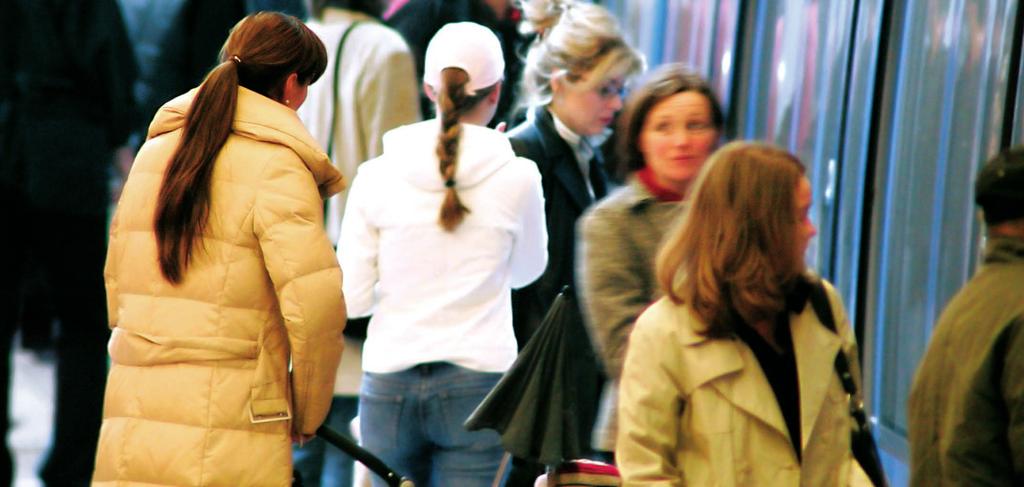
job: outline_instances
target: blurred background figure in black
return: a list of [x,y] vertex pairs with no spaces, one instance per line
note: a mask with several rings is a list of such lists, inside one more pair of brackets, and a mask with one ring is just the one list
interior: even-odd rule
[[[492,30],[501,42],[504,55],[505,73],[499,105],[490,126],[494,126],[501,122],[507,122],[509,126],[515,125],[517,117],[514,111],[516,105],[516,87],[522,72],[523,62],[518,53],[524,41],[518,30],[521,13],[512,0],[407,0],[395,2],[385,15],[385,21],[403,36],[412,51],[416,63],[417,79],[423,78],[425,52],[429,41],[442,26],[449,23],[467,21],[480,24]],[[434,116],[434,105],[421,90],[420,97],[421,112],[426,119]]]
[[308,8],[306,0],[245,0],[248,12],[252,13],[262,11],[275,11],[284,13],[305,20],[308,16]]
[[132,90],[139,107],[138,123],[132,130],[131,147],[137,150],[144,140],[150,121],[164,103],[200,84],[209,70],[216,64],[219,51],[230,29],[247,14],[246,0],[167,0],[156,2],[149,0],[117,0],[123,12],[124,21],[139,69],[139,75]]
[[[4,208],[2,224],[6,234],[5,274],[0,291],[0,409],[0,432],[5,438],[9,428],[10,350],[18,306],[18,291],[29,271],[24,264],[31,248],[38,271],[49,287],[54,313],[60,325],[55,334],[56,366],[56,394],[53,436],[39,473],[45,485],[87,485],[91,473],[100,420],[106,369],[107,329],[102,271],[105,252],[107,212],[110,202],[110,169],[115,149],[124,144],[136,118],[131,88],[136,78],[136,65],[116,0],[4,0],[0,5],[4,51],[0,65],[0,205]],[[11,457],[5,441],[0,456],[0,484],[10,485]]]

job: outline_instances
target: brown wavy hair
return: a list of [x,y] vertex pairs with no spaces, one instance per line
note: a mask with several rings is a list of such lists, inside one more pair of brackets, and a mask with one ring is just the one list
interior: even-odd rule
[[295,72],[300,83],[307,85],[317,80],[325,70],[327,59],[326,50],[317,36],[295,17],[275,12],[260,12],[246,17],[234,26],[220,52],[220,63],[211,70],[197,92],[187,112],[181,139],[166,170],[159,192],[154,221],[160,270],[164,277],[173,284],[180,283],[206,226],[211,198],[211,181],[215,161],[231,130],[235,114],[239,85],[278,101],[282,101],[285,79]]
[[795,214],[796,189],[805,171],[799,160],[787,151],[766,144],[750,142],[733,142],[722,147],[710,157],[697,179],[690,206],[680,224],[669,234],[656,260],[656,278],[666,295],[676,303],[685,303],[707,326],[706,335],[714,337],[727,336],[733,329],[735,315],[749,323],[773,319],[785,307],[785,292],[804,272],[803,257],[797,253],[799,221]]
[[638,141],[645,122],[650,112],[658,103],[676,94],[691,91],[703,95],[709,102],[711,113],[711,123],[720,135],[724,126],[724,116],[722,108],[710,85],[702,78],[680,63],[669,63],[659,67],[646,76],[643,82],[630,94],[625,106],[618,118],[617,126],[616,153],[618,157],[616,172],[619,177],[624,179],[631,173],[645,166],[644,156],[640,151]]
[[441,71],[441,86],[437,94],[437,103],[441,125],[441,129],[435,151],[439,161],[439,169],[446,186],[446,194],[440,210],[439,223],[445,231],[452,232],[460,225],[470,210],[463,205],[457,194],[455,176],[457,168],[458,149],[462,131],[460,120],[462,116],[468,113],[495,90],[497,84],[478,90],[472,95],[468,95],[465,88],[470,76],[463,70],[458,68],[447,68]]

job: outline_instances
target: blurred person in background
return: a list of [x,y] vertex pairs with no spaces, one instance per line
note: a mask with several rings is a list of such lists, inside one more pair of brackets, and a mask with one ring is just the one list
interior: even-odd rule
[[[128,34],[139,68],[139,75],[133,87],[133,93],[139,107],[138,123],[133,129],[131,144],[135,152],[145,140],[149,124],[160,107],[167,102],[201,83],[206,75],[218,62],[219,51],[229,31],[246,13],[246,0],[168,0],[155,2],[150,0],[118,0],[123,12]],[[123,168],[125,177],[131,164]]]
[[[418,85],[411,53],[400,35],[378,21],[383,5],[383,0],[315,0],[312,7],[314,19],[306,24],[324,41],[328,56],[327,70],[319,82],[310,88],[306,102],[298,112],[308,130],[328,151],[334,165],[349,180],[354,178],[358,164],[381,155],[383,133],[397,127],[419,121]],[[331,410],[326,423],[337,431],[350,432],[350,422],[356,417],[361,374],[361,351],[366,329],[365,320],[352,320],[347,324],[345,334],[346,350],[338,373]],[[353,481],[353,459],[336,448],[330,447],[321,439],[315,438],[294,450],[295,466],[306,487],[329,486],[351,486]],[[347,191],[343,191],[329,200],[326,210],[326,224],[329,237],[336,244],[339,236]]]
[[530,106],[526,121],[508,133],[516,154],[535,161],[542,175],[549,240],[549,264],[540,280],[515,294],[517,338],[522,347],[537,326],[557,294],[565,286],[574,284],[575,222],[587,207],[606,195],[610,182],[598,147],[610,134],[609,126],[623,105],[622,94],[626,81],[643,70],[643,61],[640,54],[626,44],[619,31],[617,22],[607,10],[599,6],[567,0],[530,0],[523,3],[524,25],[538,34],[527,56],[522,90],[529,98]]
[[517,158],[504,134],[486,127],[497,107],[504,70],[501,44],[492,31],[478,24],[462,22],[444,25],[426,48],[424,83],[428,93],[436,101],[439,118],[395,129],[385,134],[383,155],[360,166],[349,196],[338,249],[346,277],[344,287],[350,316],[372,315],[363,352],[363,378],[359,409],[363,446],[420,486],[491,486],[503,453],[496,431],[469,431],[462,425],[513,362],[517,351],[512,324],[511,289],[526,285],[538,277],[546,265],[546,238],[540,177],[533,162]]
[[293,16],[302,20],[306,20],[309,14],[307,0],[245,0],[248,8],[248,12],[253,13],[264,11],[274,11]]
[[291,443],[309,440],[327,415],[341,352],[345,312],[340,269],[323,225],[323,199],[342,190],[345,181],[294,113],[328,63],[323,43],[300,20],[274,11],[248,15],[233,28],[221,52],[220,61],[199,87],[169,102],[159,111],[132,168],[113,219],[104,274],[111,334],[108,347],[111,361],[93,480],[95,486],[132,484],[286,486],[292,483]]
[[654,274],[655,255],[664,235],[685,210],[689,190],[699,171],[718,143],[724,122],[721,106],[707,82],[680,64],[667,64],[653,71],[631,94],[619,119],[616,143],[619,175],[628,176],[626,184],[589,209],[580,220],[580,237],[577,255],[579,294],[586,322],[599,351],[609,379],[604,388],[593,444],[596,451],[613,452],[616,432],[616,392],[630,332],[636,319],[645,308],[661,296]]
[[910,460],[910,485],[920,487],[1024,485],[1024,147],[1014,147],[996,156],[984,165],[975,183],[975,201],[981,207],[987,236],[982,264],[975,276],[954,296],[941,315],[915,376],[908,400]]
[[[524,41],[517,29],[521,14],[512,0],[401,0],[388,10],[390,14],[385,17],[388,24],[397,30],[405,39],[413,53],[416,65],[417,79],[423,79],[425,52],[429,41],[442,26],[454,22],[472,22],[483,25],[493,31],[502,44],[505,66],[502,90],[495,116],[488,125],[494,126],[501,122],[512,123],[516,116],[514,112],[517,97],[516,84],[521,75],[523,64],[518,51]],[[420,95],[420,111],[427,117],[434,115],[434,103],[423,91]]]
[[118,5],[114,0],[57,0],[46,2],[7,0],[1,4],[3,51],[0,76],[0,124],[0,196],[4,210],[2,226],[7,232],[0,324],[0,435],[5,439],[0,458],[0,485],[11,484],[11,454],[5,441],[9,430],[10,360],[11,345],[18,306],[18,291],[30,274],[25,264],[30,255],[48,286],[59,327],[56,333],[56,393],[52,441],[38,472],[45,485],[88,485],[100,422],[106,369],[107,316],[105,312],[102,274],[110,190],[111,163],[115,149],[124,144],[134,121],[135,107],[130,93],[137,71]]
[[[784,150],[758,143],[734,142],[713,153],[696,180],[682,223],[671,230],[657,258],[656,279],[665,295],[641,314],[630,335],[620,382],[616,458],[626,486],[674,485],[871,486],[851,452],[851,404],[835,369],[836,355],[845,353],[854,381],[860,382],[855,340],[840,298],[831,285],[809,274],[804,265],[805,250],[816,231],[808,216],[812,190],[799,159]],[[826,302],[833,316],[822,319],[810,301],[813,292]],[[835,332],[825,324],[831,318]]]
[[[324,42],[328,55],[328,68],[321,82],[311,88],[307,102],[298,113],[310,132],[326,147],[331,146],[331,160],[349,181],[354,177],[358,165],[381,154],[383,134],[391,129],[419,121],[421,116],[418,104],[419,86],[411,52],[400,34],[378,21],[383,0],[316,0],[313,7],[315,19],[307,24]],[[327,228],[333,242],[337,242],[348,191],[344,191],[330,199],[327,211]],[[339,52],[341,37],[345,37],[343,49]],[[333,65],[336,58],[341,60],[340,66]]]
[[[509,137],[516,154],[535,161],[541,174],[545,198],[549,263],[543,275],[533,284],[513,294],[513,306],[517,341],[522,348],[531,337],[559,292],[575,283],[576,221],[588,207],[605,196],[611,184],[599,147],[610,134],[609,127],[623,104],[622,94],[626,83],[645,68],[642,55],[625,43],[615,18],[604,7],[572,0],[526,0],[521,3],[523,14],[522,30],[535,34],[526,58],[521,90],[524,98],[519,102],[528,106],[525,122],[510,131]],[[531,485],[543,470],[541,466],[516,457],[506,485]],[[580,440],[588,445],[599,399],[597,391],[592,398],[581,398],[580,422],[584,425]],[[600,376],[600,366],[595,359],[591,373]],[[581,353],[592,353],[590,344],[582,344]]]

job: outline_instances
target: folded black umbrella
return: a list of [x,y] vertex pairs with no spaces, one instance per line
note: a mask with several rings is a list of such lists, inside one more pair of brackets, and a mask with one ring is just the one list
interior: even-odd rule
[[590,339],[584,326],[578,305],[570,290],[566,287],[557,297],[535,333],[510,368],[465,423],[466,429],[475,430],[487,428],[500,432],[504,449],[515,456],[547,465],[556,465],[565,460],[580,458],[588,449],[591,431],[597,411],[597,404],[603,379]]

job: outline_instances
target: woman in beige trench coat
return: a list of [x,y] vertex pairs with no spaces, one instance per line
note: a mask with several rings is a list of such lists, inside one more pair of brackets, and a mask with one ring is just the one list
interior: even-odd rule
[[730,143],[711,156],[698,177],[688,212],[679,227],[670,232],[657,260],[656,277],[666,295],[641,314],[630,337],[620,388],[617,457],[625,485],[660,486],[686,485],[808,487],[871,485],[851,456],[849,403],[833,366],[838,353],[846,353],[856,373],[855,342],[839,298],[830,285],[823,283],[838,327],[835,334],[819,320],[807,299],[816,281],[804,271],[803,256],[808,242],[817,232],[807,216],[812,194],[801,163],[789,153],[760,143]]
[[340,270],[323,226],[323,199],[343,189],[344,180],[302,125],[294,110],[304,101],[307,87],[323,73],[327,58],[322,44],[299,20],[282,14],[261,12],[244,18],[232,31],[221,52],[221,61],[198,89],[169,102],[158,113],[126,183],[112,226],[105,273],[112,336],[109,343],[111,362],[93,485],[243,486],[286,486],[291,484],[291,442],[309,438],[324,420],[331,397],[336,368],[341,354],[345,311]]

